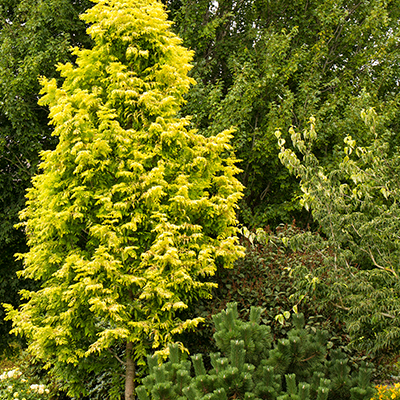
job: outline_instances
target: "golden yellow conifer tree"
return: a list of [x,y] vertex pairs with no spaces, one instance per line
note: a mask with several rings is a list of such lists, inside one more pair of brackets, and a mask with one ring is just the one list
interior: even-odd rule
[[192,54],[180,45],[180,39],[171,32],[162,3],[150,0],[97,0],[95,6],[82,16],[95,43],[93,49],[73,49],[77,64],[58,65],[64,81],[60,88],[54,80],[43,79],[41,105],[48,105],[55,135],[60,139],[57,149],[42,153],[41,174],[35,177],[27,196],[27,206],[22,215],[30,249],[23,257],[25,266],[21,276],[41,281],[41,290],[23,293],[26,303],[17,311],[8,306],[8,317],[13,320],[14,332],[27,336],[30,352],[39,359],[46,360],[56,374],[62,375],[63,366],[76,365],[94,354],[102,354],[117,346],[124,346],[126,375],[125,400],[134,399],[135,361],[143,358],[149,348],[162,349],[178,333],[196,326],[201,319],[181,320],[177,313],[197,298],[209,296],[212,284],[205,278],[215,273],[217,262],[229,267],[241,254],[236,235],[236,209],[243,188],[234,176],[238,172],[229,142],[232,134],[228,130],[208,139],[187,128],[188,120],[177,116],[185,94],[193,82],[187,75]]

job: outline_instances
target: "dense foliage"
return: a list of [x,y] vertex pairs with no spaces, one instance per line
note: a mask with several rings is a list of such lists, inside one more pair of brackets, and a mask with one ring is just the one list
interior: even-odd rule
[[268,326],[259,323],[264,309],[257,307],[251,307],[249,322],[244,322],[239,319],[235,303],[230,303],[226,310],[213,317],[216,331],[214,336],[219,352],[204,355],[210,357],[212,368],[207,371],[203,362],[203,357],[200,353],[191,357],[195,374],[192,375],[191,361],[180,360],[178,346],[170,347],[170,361],[159,365],[157,361],[157,356],[149,358],[150,375],[143,380],[143,386],[138,387],[137,392],[140,400],[159,399],[170,400],[174,399],[185,400],[269,399],[274,400],[306,400],[315,399],[320,400],[369,399],[373,392],[369,379],[371,371],[364,366],[357,371],[351,371],[348,361],[340,351],[332,349],[329,353],[326,347],[327,332],[319,330],[314,333],[304,330],[304,316],[300,314],[293,314],[294,328],[289,331],[286,338],[273,341]]
[[[213,299],[203,299],[198,301],[189,308],[189,315],[203,317],[205,322],[199,325],[195,332],[186,332],[178,337],[193,354],[217,351],[213,346],[213,315],[225,309],[229,302],[235,302],[240,316],[246,319],[252,306],[257,306],[265,309],[262,315],[262,322],[270,327],[274,338],[283,338],[292,326],[290,315],[295,311],[304,313],[310,329],[322,329],[329,332],[329,340],[348,354],[354,362],[359,362],[363,355],[357,352],[349,352],[347,346],[350,340],[340,311],[330,303],[315,299],[315,293],[312,289],[316,283],[311,277],[314,272],[323,268],[326,258],[327,244],[324,240],[317,246],[320,236],[313,234],[309,243],[304,242],[295,249],[290,246],[307,232],[292,225],[283,225],[274,230],[260,228],[254,231],[242,230],[241,243],[245,250],[245,257],[238,259],[233,269],[218,269],[213,281],[219,286],[212,291]],[[300,278],[303,285],[297,285]],[[311,274],[306,278],[306,271]]]
[[[327,327],[332,343],[343,348],[350,337],[353,348],[378,360],[397,355],[399,348],[399,192],[399,83],[400,1],[264,0],[163,0],[165,7],[151,0],[128,1],[102,0],[81,20],[77,16],[93,5],[89,0],[0,0],[0,295],[0,303],[7,303],[18,332],[25,332],[34,354],[48,362],[70,393],[87,394],[90,398],[121,397],[121,369],[133,373],[130,352],[142,359],[151,347],[162,348],[177,333],[191,351],[210,352],[211,317],[234,299],[241,315],[247,315],[252,304],[267,308],[262,318],[277,339],[291,330],[289,315],[297,308],[306,314],[312,328]],[[293,228],[243,230],[246,257],[235,262],[233,270],[223,270],[241,254],[236,245],[236,216],[249,228],[296,222],[298,226],[317,228],[318,232],[304,232]],[[8,350],[10,325],[0,307],[0,352]],[[42,173],[34,179],[25,204],[24,194],[36,172],[42,149]],[[187,330],[203,318],[207,321],[193,336]],[[241,171],[238,178],[246,187],[241,199],[242,186],[233,176],[239,172],[233,152],[237,154]],[[19,312],[20,298],[16,293],[24,287],[25,304]],[[24,280],[18,280],[15,272],[21,268],[25,259]],[[22,224],[15,228],[18,212],[25,207]],[[41,103],[39,76],[46,76]],[[171,29],[183,39],[185,50]],[[18,261],[13,254],[24,253]],[[207,299],[212,289],[214,300]]]
[[[37,104],[40,87],[38,76],[43,75],[50,77],[58,76],[55,65],[58,62],[65,62],[72,58],[68,46],[90,45],[90,38],[86,35],[84,23],[77,16],[92,4],[87,0],[78,1],[62,0],[41,1],[23,0],[1,0],[0,5],[0,254],[0,302],[7,302],[17,306],[19,302],[18,290],[27,287],[27,282],[18,281],[16,273],[23,265],[14,258],[14,253],[26,251],[26,239],[22,230],[12,228],[18,221],[18,213],[24,206],[25,189],[30,185],[30,179],[36,173],[40,150],[54,148],[56,140],[51,134],[48,124],[48,109]],[[4,320],[4,310],[0,306],[0,352],[13,350],[8,345],[14,338],[7,335],[12,325]]]
[[[41,285],[37,291],[23,291],[25,302],[19,310],[6,305],[15,332],[25,335],[29,343],[28,350],[37,358],[45,361],[54,374],[65,380],[77,380],[78,388],[69,383],[71,394],[82,395],[83,389],[76,377],[79,368],[100,370],[112,367],[113,356],[124,359],[126,400],[133,398],[135,361],[140,362],[150,348],[161,349],[178,333],[195,327],[201,318],[180,319],[177,312],[196,299],[208,296],[213,284],[207,281],[218,265],[230,266],[241,254],[236,235],[236,207],[243,188],[234,176],[238,172],[229,144],[232,132],[224,131],[213,137],[206,138],[187,128],[188,119],[175,117],[192,80],[187,75],[191,53],[180,45],[180,40],[170,31],[164,8],[155,1],[101,1],[81,16],[90,26],[88,33],[94,42],[93,49],[75,48],[76,65],[69,63],[57,66],[64,80],[60,88],[55,79],[42,78],[43,94],[40,105],[49,105],[51,122],[59,142],[55,150],[42,153],[41,173],[33,179],[33,187],[28,190],[27,206],[21,215],[28,238],[29,252],[22,255],[25,267],[20,276],[39,281]],[[122,347],[123,357],[117,356]]]
[[[382,357],[386,354],[394,356],[398,354],[400,333],[399,326],[399,264],[400,250],[398,238],[399,227],[399,154],[396,148],[390,145],[390,132],[385,131],[383,123],[372,108],[362,113],[365,124],[366,135],[368,131],[374,138],[368,146],[360,147],[350,135],[345,138],[345,145],[340,164],[330,169],[320,165],[312,149],[312,144],[317,140],[313,117],[311,121],[310,128],[301,132],[291,129],[291,139],[295,148],[301,155],[301,160],[293,150],[285,148],[285,142],[277,131],[281,149],[280,158],[290,171],[301,178],[302,203],[305,207],[310,208],[315,219],[319,224],[328,241],[318,244],[321,250],[330,248],[332,252],[325,251],[325,263],[313,270],[303,269],[303,276],[312,277],[318,286],[317,301],[328,303],[339,309],[344,310],[349,331],[356,346],[376,356]],[[308,285],[300,279],[298,283],[298,291]]]
[[[188,95],[188,102],[184,110],[193,116],[192,124],[206,134],[212,134],[231,124],[238,127],[233,141],[243,172],[240,178],[246,187],[245,198],[241,206],[241,218],[248,225],[278,225],[281,221],[291,223],[294,215],[307,223],[307,215],[300,212],[297,200],[298,186],[285,168],[280,165],[274,132],[279,127],[284,138],[292,125],[301,131],[307,126],[309,117],[313,115],[317,118],[319,134],[316,150],[325,165],[336,160],[335,146],[341,146],[344,136],[350,134],[361,143],[366,139],[360,113],[362,108],[375,107],[384,117],[384,125],[397,133],[399,126],[399,54],[398,47],[400,28],[399,23],[400,1],[363,0],[359,1],[305,0],[285,1],[253,0],[239,1],[183,0],[167,2],[176,23],[176,29],[186,45],[195,51],[195,66],[191,74],[199,83]],[[391,141],[398,144],[398,135],[392,134]]]

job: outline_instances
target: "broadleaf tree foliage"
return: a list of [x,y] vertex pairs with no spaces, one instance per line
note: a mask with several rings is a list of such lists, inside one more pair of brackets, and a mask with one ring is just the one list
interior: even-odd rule
[[[291,128],[291,141],[296,152],[286,147],[280,132],[276,132],[281,150],[279,159],[299,179],[302,193],[301,203],[310,210],[328,240],[318,244],[318,239],[308,236],[307,241],[313,240],[315,246],[320,246],[326,262],[313,269],[300,267],[296,273],[304,279],[298,279],[297,291],[304,295],[307,291],[319,302],[330,304],[347,324],[353,345],[375,357],[393,357],[398,354],[400,333],[399,302],[398,294],[400,289],[399,271],[400,246],[398,241],[400,188],[399,173],[399,151],[388,143],[392,133],[384,128],[384,119],[372,109],[362,111],[361,115],[365,128],[365,136],[370,135],[374,138],[368,146],[359,146],[351,135],[347,136],[340,163],[336,167],[328,168],[321,165],[312,147],[318,137],[315,127],[315,117],[310,119],[310,128],[301,132]],[[294,238],[297,247],[305,238]]]
[[[323,165],[337,163],[338,152],[343,146],[343,138],[349,133],[361,145],[365,145],[364,127],[359,115],[363,108],[375,107],[379,114],[385,116],[385,125],[395,132],[399,125],[399,27],[399,1],[363,0],[359,1],[305,0],[285,1],[254,0],[234,1],[191,0],[171,1],[166,0],[176,24],[176,30],[184,40],[184,44],[195,51],[194,69],[190,72],[199,84],[189,92],[185,111],[193,116],[192,124],[206,135],[214,134],[228,123],[238,127],[232,141],[242,169],[240,179],[246,187],[244,200],[241,204],[241,218],[246,224],[259,226],[276,225],[282,222],[291,223],[294,217],[304,225],[309,221],[309,215],[300,213],[297,198],[299,194],[297,182],[279,162],[274,131],[280,127],[283,137],[289,139],[288,130],[292,125],[301,131],[307,127],[310,115],[317,117],[319,135],[315,149]],[[393,135],[389,141],[398,145],[398,135]]]
[[76,365],[97,354],[103,356],[124,344],[126,376],[125,398],[133,398],[134,360],[140,362],[150,347],[162,350],[175,334],[195,327],[201,319],[181,320],[179,314],[192,300],[209,296],[213,284],[206,281],[219,265],[230,266],[242,253],[236,237],[236,207],[243,187],[235,177],[238,172],[229,142],[232,135],[230,129],[208,139],[187,128],[189,119],[176,117],[185,95],[193,81],[188,75],[192,53],[181,46],[181,40],[171,32],[162,3],[148,0],[96,0],[97,4],[82,15],[94,44],[92,49],[75,48],[76,63],[59,64],[58,68],[64,80],[60,88],[55,79],[42,79],[43,90],[40,105],[49,105],[51,122],[59,142],[55,150],[42,152],[41,174],[35,177],[27,195],[27,205],[21,216],[28,238],[29,251],[22,255],[25,267],[20,276],[41,282],[40,290],[21,293],[26,302],[18,311],[7,305],[8,317],[13,320],[14,332],[27,336],[30,351],[39,359],[45,360],[56,374],[62,375],[63,366]]

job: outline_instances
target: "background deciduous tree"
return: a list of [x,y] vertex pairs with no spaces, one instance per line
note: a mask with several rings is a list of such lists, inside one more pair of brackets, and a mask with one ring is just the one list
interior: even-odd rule
[[[60,88],[55,79],[43,79],[43,95],[40,105],[50,105],[50,119],[59,142],[55,150],[42,153],[41,173],[35,177],[27,196],[27,206],[22,215],[30,249],[23,257],[25,266],[21,276],[40,281],[39,290],[22,292],[26,302],[18,311],[6,305],[14,324],[14,332],[26,335],[31,353],[45,361],[55,374],[67,379],[71,364],[99,370],[109,364],[112,356],[125,359],[125,399],[132,399],[134,391],[135,361],[141,362],[149,349],[163,349],[176,333],[195,327],[202,318],[181,319],[179,312],[196,299],[209,296],[213,284],[206,279],[215,272],[217,265],[232,266],[233,261],[242,254],[236,235],[236,208],[243,187],[234,176],[238,172],[229,142],[232,133],[226,130],[208,139],[187,128],[189,119],[176,117],[192,79],[187,77],[192,53],[180,45],[181,40],[172,33],[162,4],[149,0],[100,0],[81,17],[91,26],[87,31],[95,43],[92,49],[75,48],[76,65],[69,63],[57,66],[64,80]],[[81,388],[69,388],[71,394],[82,395]]]
[[[365,131],[359,115],[363,108],[375,107],[385,120],[385,126],[397,133],[399,126],[399,23],[400,1],[363,0],[359,1],[303,0],[286,1],[252,0],[237,1],[183,0],[167,2],[176,23],[176,30],[184,40],[184,44],[195,51],[194,69],[191,74],[199,83],[188,95],[188,103],[183,111],[193,115],[192,124],[207,136],[216,132],[228,123],[238,127],[233,142],[243,171],[240,178],[246,187],[245,198],[241,205],[241,219],[248,225],[278,225],[281,221],[291,223],[294,216],[304,224],[310,220],[307,214],[301,212],[296,198],[299,194],[297,183],[279,163],[274,131],[279,127],[285,138],[291,125],[301,131],[305,128],[311,115],[317,117],[319,134],[315,149],[322,163],[328,165],[336,162],[337,152],[342,146],[344,137],[349,133],[361,144],[365,143]],[[389,140],[398,145],[398,135],[393,134]]]
[[[299,155],[285,146],[285,142],[277,131],[281,149],[280,158],[287,168],[301,179],[302,204],[311,210],[314,218],[320,225],[327,241],[320,243],[326,262],[313,269],[301,265],[297,270],[298,277],[297,292],[313,294],[317,303],[330,305],[331,309],[336,309],[348,326],[355,347],[377,358],[394,357],[398,354],[400,333],[399,324],[399,269],[400,249],[398,235],[400,229],[399,218],[399,198],[400,194],[399,167],[399,151],[387,142],[392,136],[385,130],[384,122],[372,108],[362,113],[366,133],[374,138],[368,146],[359,146],[351,136],[345,137],[345,147],[338,165],[331,168],[321,166],[311,147],[318,137],[312,117],[310,128],[301,132],[291,129],[291,141]],[[318,240],[307,235],[308,240],[312,240],[318,246]],[[303,244],[295,238],[298,246]]]

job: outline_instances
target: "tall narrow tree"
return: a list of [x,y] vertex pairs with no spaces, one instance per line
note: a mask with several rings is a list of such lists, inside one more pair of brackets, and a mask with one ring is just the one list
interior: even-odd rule
[[19,311],[7,306],[16,333],[27,335],[30,350],[37,358],[46,360],[57,374],[62,374],[63,366],[75,365],[94,354],[103,354],[114,347],[124,345],[126,373],[125,399],[134,397],[134,361],[142,358],[150,347],[161,349],[172,339],[173,334],[195,327],[201,319],[181,320],[178,313],[192,300],[209,295],[212,284],[205,278],[213,274],[218,263],[228,266],[241,254],[236,235],[236,207],[243,186],[233,176],[238,172],[229,142],[232,132],[226,131],[208,139],[186,128],[189,120],[175,116],[183,103],[183,96],[194,82],[187,75],[192,54],[180,45],[180,39],[172,33],[161,2],[146,0],[96,0],[97,4],[81,17],[91,26],[87,31],[95,42],[93,50],[74,48],[77,63],[58,65],[65,82],[59,89],[55,80],[43,79],[43,95],[40,105],[49,105],[51,121],[59,143],[56,149],[42,153],[42,173],[34,178],[22,219],[28,236],[29,252],[23,255],[25,266],[21,276],[41,281],[41,290],[23,292],[26,302]]

